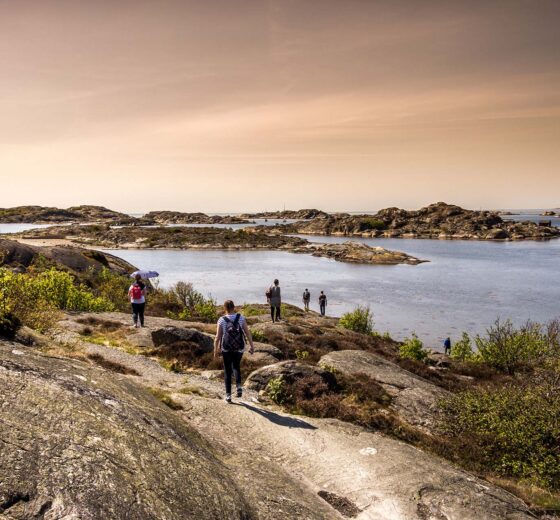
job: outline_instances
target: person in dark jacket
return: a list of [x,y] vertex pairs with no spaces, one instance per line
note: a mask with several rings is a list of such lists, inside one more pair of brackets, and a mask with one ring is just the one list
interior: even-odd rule
[[311,296],[309,290],[308,291],[307,287],[303,293],[303,299],[304,307],[305,311],[309,311],[309,307]]
[[447,337],[444,341],[444,351],[446,355],[450,355],[451,351],[451,341],[449,337]]
[[273,322],[280,321],[281,317],[281,290],[279,284],[279,280],[275,278],[273,285],[268,289],[267,294],[268,299],[271,309],[271,316]]
[[321,291],[319,298],[319,304],[321,316],[325,316],[326,311],[327,299],[326,294],[325,296],[324,291]]

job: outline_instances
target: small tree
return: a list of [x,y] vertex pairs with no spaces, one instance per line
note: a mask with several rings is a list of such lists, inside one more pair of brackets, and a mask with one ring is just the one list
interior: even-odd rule
[[339,323],[344,328],[357,332],[365,334],[371,334],[373,331],[373,314],[368,306],[358,306],[352,312],[346,313],[340,318]]
[[423,348],[423,344],[422,342],[415,333],[412,333],[412,338],[406,338],[399,350],[399,356],[404,359],[411,359],[415,360],[422,361],[428,356],[428,351]]
[[494,325],[488,329],[486,337],[477,336],[475,341],[481,360],[501,371],[509,374],[513,374],[524,366],[539,364],[550,354],[549,339],[541,325],[534,323],[528,323],[517,330],[509,319],[502,323],[498,318]]

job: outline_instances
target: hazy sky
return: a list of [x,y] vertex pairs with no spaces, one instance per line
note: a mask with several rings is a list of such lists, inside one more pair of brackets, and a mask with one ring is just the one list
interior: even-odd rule
[[0,207],[27,204],[67,206],[84,203],[100,204],[127,211],[158,209],[225,211],[318,207],[329,210],[366,210],[395,205],[412,208],[443,200],[471,207],[560,207],[560,0],[386,0],[209,0],[53,1],[0,0]]

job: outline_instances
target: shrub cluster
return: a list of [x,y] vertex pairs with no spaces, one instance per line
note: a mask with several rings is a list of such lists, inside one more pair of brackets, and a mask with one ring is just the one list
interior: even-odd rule
[[476,336],[475,341],[479,359],[491,366],[505,373],[512,374],[525,367],[539,366],[550,360],[560,356],[560,335],[558,331],[557,322],[551,322],[547,327],[537,323],[528,322],[517,330],[509,320],[502,322],[498,319],[494,325],[488,329],[486,337]]
[[92,269],[88,272],[86,281],[94,294],[110,302],[115,310],[125,311],[129,311],[129,304],[127,296],[128,290],[132,280],[126,275],[120,275],[105,267],[100,270],[94,270]]
[[521,479],[550,490],[560,490],[560,374],[540,374],[535,378],[522,384],[518,381],[503,386],[464,391],[442,402],[444,414],[443,429],[456,443],[456,454],[460,460],[468,454],[476,453],[480,464],[503,476]]
[[560,321],[554,320],[545,325],[529,321],[517,329],[510,320],[502,321],[498,319],[492,326],[488,328],[485,336],[477,335],[474,339],[474,350],[473,341],[467,333],[463,333],[462,338],[452,347],[451,357],[459,361],[481,363],[498,371],[506,374],[513,375],[517,372],[530,370],[550,364],[557,364],[560,357]]

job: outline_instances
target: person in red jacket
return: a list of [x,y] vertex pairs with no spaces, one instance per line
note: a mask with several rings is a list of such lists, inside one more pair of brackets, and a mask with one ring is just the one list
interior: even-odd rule
[[144,327],[144,317],[146,301],[145,294],[146,296],[146,286],[142,281],[140,275],[136,275],[134,283],[129,287],[128,295],[132,308],[132,312],[134,327]]

